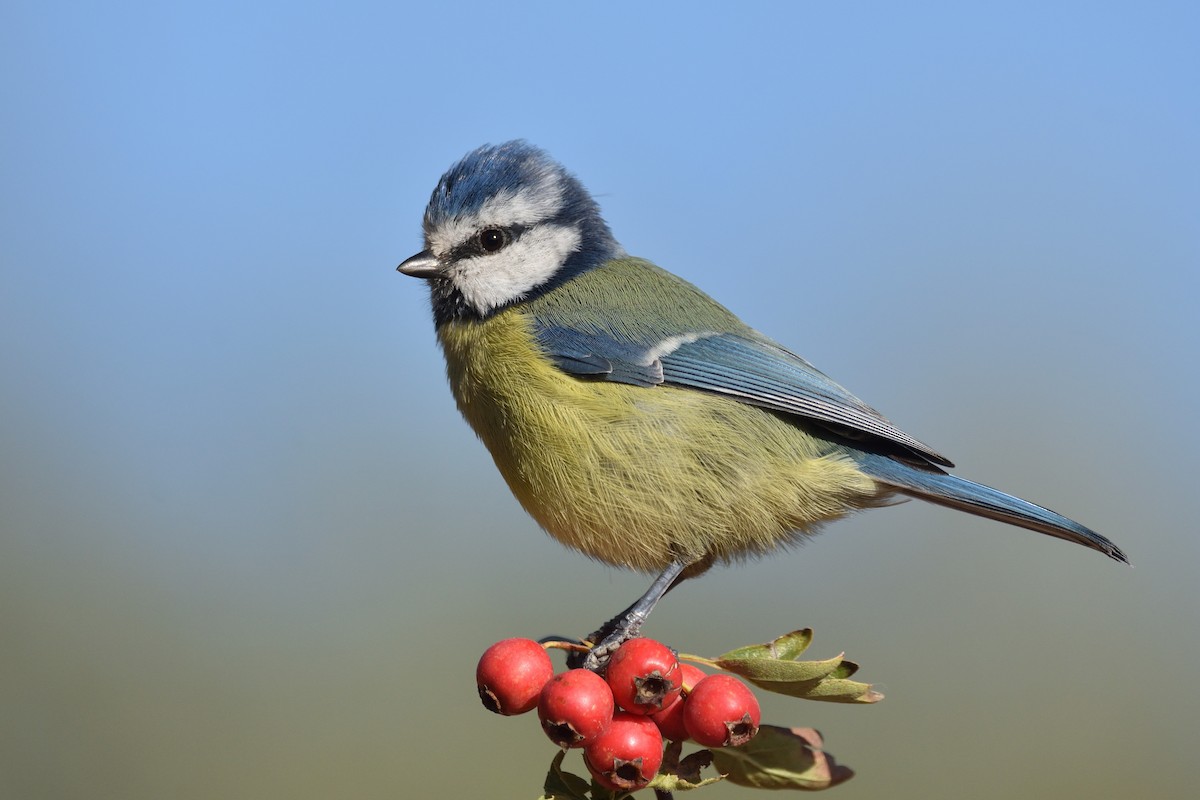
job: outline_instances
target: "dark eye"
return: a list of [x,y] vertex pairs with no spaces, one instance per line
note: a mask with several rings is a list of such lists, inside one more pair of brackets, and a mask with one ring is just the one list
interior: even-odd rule
[[478,236],[480,245],[485,252],[493,253],[498,251],[504,247],[508,242],[508,235],[504,230],[492,228],[481,231]]

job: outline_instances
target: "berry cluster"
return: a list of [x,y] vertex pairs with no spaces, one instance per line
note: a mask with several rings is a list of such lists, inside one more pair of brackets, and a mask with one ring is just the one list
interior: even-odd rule
[[504,715],[522,714],[536,707],[542,727],[551,741],[563,748],[582,748],[586,766],[597,783],[614,790],[631,791],[647,786],[662,765],[664,740],[692,741],[709,748],[743,745],[758,732],[761,711],[754,695],[744,683],[729,674],[708,675],[690,664],[679,662],[674,652],[662,643],[646,638],[631,639],[612,654],[602,676],[585,669],[572,669],[555,675],[546,649],[536,641],[516,638],[499,641],[483,653],[477,668],[478,695],[489,710]]

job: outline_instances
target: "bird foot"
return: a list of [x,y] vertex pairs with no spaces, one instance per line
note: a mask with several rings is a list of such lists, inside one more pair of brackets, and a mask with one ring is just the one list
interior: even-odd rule
[[625,642],[638,636],[641,628],[658,601],[677,583],[685,569],[696,562],[681,559],[671,562],[638,600],[622,612],[605,623],[586,639],[594,644],[589,652],[574,652],[569,655],[567,663],[570,668],[582,667],[602,674],[612,654]]
[[645,621],[645,615],[631,611],[608,621],[599,629],[585,639],[595,644],[586,652],[576,651],[568,655],[567,663],[570,668],[582,668],[602,674],[612,654],[624,643],[639,636],[640,629]]

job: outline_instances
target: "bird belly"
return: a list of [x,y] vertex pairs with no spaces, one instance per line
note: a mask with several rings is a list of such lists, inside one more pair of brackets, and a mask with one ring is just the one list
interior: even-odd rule
[[842,447],[779,415],[717,395],[671,386],[642,387],[572,376],[558,369],[537,349],[528,316],[511,308],[486,320],[444,323],[437,331],[446,356],[449,381],[460,411],[483,441],[517,499],[547,532],[563,543],[603,562],[653,572],[675,560],[732,559],[795,543],[821,523],[886,499],[879,486],[857,468]]

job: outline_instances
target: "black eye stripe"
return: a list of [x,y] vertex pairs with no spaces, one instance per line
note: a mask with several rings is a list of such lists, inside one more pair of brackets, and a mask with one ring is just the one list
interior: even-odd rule
[[[449,256],[450,261],[484,255],[491,255],[501,251],[519,239],[527,227],[520,225],[514,225],[506,227],[492,226],[481,229],[450,251]],[[483,240],[484,235],[492,232],[498,232],[502,237],[502,241],[499,246],[489,249],[485,244]]]

